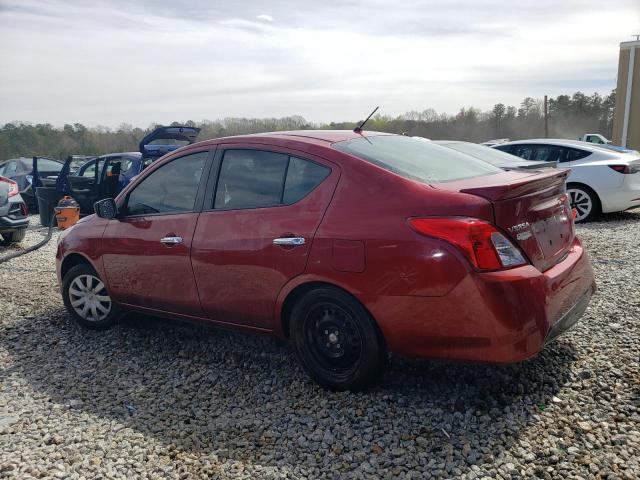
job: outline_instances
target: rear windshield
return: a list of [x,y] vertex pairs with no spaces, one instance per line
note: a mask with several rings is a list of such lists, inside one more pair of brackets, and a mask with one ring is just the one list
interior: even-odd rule
[[499,166],[515,162],[524,162],[521,158],[487,146],[465,142],[436,142],[448,148],[467,154],[496,166]]
[[501,172],[499,168],[465,154],[433,143],[427,140],[411,137],[390,135],[366,137],[334,143],[333,147],[341,151],[363,159],[401,176],[424,183],[439,183],[493,174]]

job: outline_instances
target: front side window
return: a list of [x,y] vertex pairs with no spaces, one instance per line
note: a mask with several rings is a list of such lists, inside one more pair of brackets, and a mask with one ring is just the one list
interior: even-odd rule
[[424,183],[438,183],[500,173],[502,170],[481,160],[423,139],[411,137],[392,135],[380,135],[333,143],[333,148],[362,159],[401,176]]
[[520,145],[515,145],[511,151],[512,154],[527,160],[533,160],[534,152],[534,147],[531,145],[522,144]]
[[93,160],[87,165],[83,166],[79,174],[79,176],[88,177],[93,177],[95,176],[97,160]]
[[40,171],[58,172],[62,170],[63,164],[49,159],[39,158],[37,161],[37,166]]
[[127,207],[127,215],[167,214],[193,211],[198,188],[207,157],[209,152],[199,152],[175,159],[159,168],[142,180],[128,196]]

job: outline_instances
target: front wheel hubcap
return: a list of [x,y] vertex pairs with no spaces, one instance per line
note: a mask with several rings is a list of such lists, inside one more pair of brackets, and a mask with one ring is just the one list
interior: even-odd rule
[[82,318],[88,321],[97,322],[104,320],[109,315],[112,305],[111,300],[102,281],[96,275],[84,274],[77,277],[71,282],[68,294],[71,305],[75,312]]
[[570,189],[566,192],[570,195],[570,202],[571,208],[575,208],[577,212],[576,219],[578,221],[585,219],[591,212],[593,208],[593,203],[590,197],[587,193],[582,190],[576,189]]

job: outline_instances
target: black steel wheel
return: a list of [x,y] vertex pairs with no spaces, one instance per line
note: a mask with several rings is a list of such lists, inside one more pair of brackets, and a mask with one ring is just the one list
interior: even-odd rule
[[384,370],[386,354],[382,337],[371,317],[358,301],[344,291],[329,286],[308,291],[296,304],[291,312],[291,337],[298,356],[304,368],[317,383],[326,388],[339,391],[346,390],[356,391],[365,389],[375,383]]

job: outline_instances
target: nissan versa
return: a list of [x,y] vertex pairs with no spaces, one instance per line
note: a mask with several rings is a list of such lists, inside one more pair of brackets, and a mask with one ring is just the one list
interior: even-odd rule
[[323,386],[335,390],[362,390],[379,378],[389,352],[416,357],[434,357],[497,363],[518,362],[537,354],[546,344],[575,323],[585,310],[595,287],[590,261],[574,231],[573,217],[565,189],[567,169],[505,171],[460,152],[417,138],[371,132],[331,131],[302,131],[222,138],[188,145],[155,162],[113,199],[96,202],[96,212],[61,234],[57,252],[57,272],[66,309],[82,326],[99,329],[111,327],[126,309],[201,321],[289,338],[308,375]]

